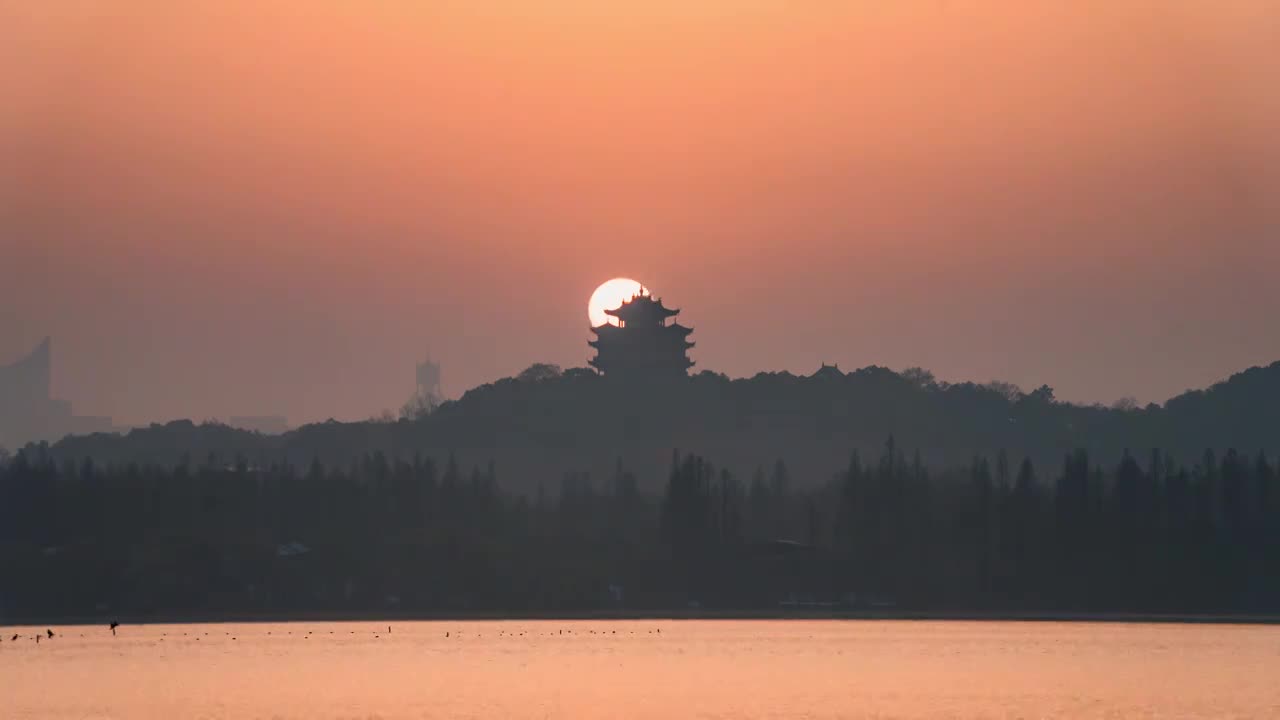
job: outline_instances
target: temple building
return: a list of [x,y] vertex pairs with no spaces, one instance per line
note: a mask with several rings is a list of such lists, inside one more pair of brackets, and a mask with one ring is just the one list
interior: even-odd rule
[[687,357],[687,351],[696,344],[686,339],[693,329],[668,320],[679,314],[679,310],[664,308],[662,301],[643,292],[622,303],[618,308],[605,311],[607,315],[617,319],[617,325],[610,322],[591,328],[597,339],[588,343],[598,354],[588,362],[607,377],[618,378],[684,377],[694,362]]

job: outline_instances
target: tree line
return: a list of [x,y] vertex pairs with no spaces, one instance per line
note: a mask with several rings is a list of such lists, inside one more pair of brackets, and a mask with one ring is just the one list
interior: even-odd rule
[[0,613],[10,616],[87,616],[110,613],[462,612],[569,612],[687,608],[773,610],[780,607],[881,608],[983,611],[1269,612],[1280,610],[1280,493],[1274,461],[1266,455],[1206,451],[1197,462],[1185,465],[1159,449],[1102,463],[1080,449],[1048,468],[1004,451],[934,468],[891,438],[874,454],[852,453],[848,463],[820,478],[796,478],[783,459],[740,475],[699,455],[674,452],[663,480],[645,482],[620,459],[605,477],[567,471],[553,487],[508,481],[492,463],[464,467],[453,457],[395,456],[373,451],[345,464],[259,463],[213,455],[169,465],[61,460],[42,446],[29,446],[0,463],[0,560],[7,576],[0,586]]
[[1205,390],[1190,391],[1159,405],[1086,406],[1060,401],[1049,386],[1026,391],[1008,383],[947,383],[924,370],[869,367],[847,372],[827,366],[805,377],[777,371],[735,380],[709,371],[668,381],[624,382],[584,369],[536,365],[517,375],[471,389],[460,398],[438,404],[430,397],[406,406],[402,420],[388,413],[384,421],[313,423],[281,435],[263,435],[208,422],[173,421],[127,432],[65,438],[49,449],[61,464],[90,457],[101,463],[177,466],[186,457],[247,458],[251,464],[290,463],[304,467],[317,457],[328,467],[343,467],[377,451],[406,459],[418,454],[444,459],[452,451],[466,467],[492,460],[505,469],[504,485],[513,492],[529,495],[540,484],[557,485],[566,467],[607,478],[621,455],[649,494],[660,492],[672,447],[696,448],[722,466],[748,471],[783,457],[800,483],[824,482],[834,468],[843,467],[853,449],[875,457],[889,432],[908,439],[922,450],[924,463],[939,469],[967,465],[975,455],[994,458],[1001,448],[1015,448],[1044,472],[1054,473],[1065,449],[1080,448],[1110,464],[1128,448],[1161,448],[1187,467],[1200,462],[1203,449],[1235,446],[1280,455],[1280,364],[1246,370]]

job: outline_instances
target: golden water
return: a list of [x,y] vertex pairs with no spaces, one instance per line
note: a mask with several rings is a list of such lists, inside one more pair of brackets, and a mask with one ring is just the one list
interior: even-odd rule
[[115,638],[105,626],[53,628],[57,637],[34,642],[35,628],[4,628],[0,650],[0,718],[169,720],[191,719],[610,718],[1167,718],[1280,718],[1280,626],[886,621],[605,621],[393,622],[390,635],[385,622],[122,626]]

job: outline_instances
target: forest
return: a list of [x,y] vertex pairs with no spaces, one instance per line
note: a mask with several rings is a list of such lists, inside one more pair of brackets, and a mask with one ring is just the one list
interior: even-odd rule
[[68,437],[46,449],[60,465],[91,458],[98,464],[175,467],[198,464],[212,454],[226,462],[239,457],[256,466],[307,466],[317,459],[327,467],[346,467],[380,451],[391,458],[450,457],[463,466],[497,464],[509,492],[531,498],[538,486],[554,488],[566,472],[585,473],[598,480],[612,476],[620,456],[646,493],[661,493],[674,447],[697,453],[744,478],[784,457],[796,484],[808,489],[827,484],[855,450],[865,457],[876,456],[889,434],[921,452],[922,463],[942,469],[968,465],[976,455],[995,458],[1002,449],[1015,449],[1040,469],[1058,465],[1064,452],[1078,448],[1111,463],[1129,448],[1160,448],[1181,465],[1200,463],[1206,446],[1280,455],[1280,363],[1248,369],[1208,388],[1188,391],[1159,404],[1121,400],[1107,406],[1062,402],[1047,384],[1028,391],[1006,382],[948,383],[917,367],[901,371],[872,366],[848,372],[827,365],[806,377],[777,371],[734,380],[707,370],[672,382],[620,382],[587,369],[534,365],[516,376],[477,387],[452,401],[416,397],[400,412],[358,422],[327,421],[306,425],[282,435],[260,435],[210,421],[180,420],[113,434]]
[[1210,449],[1188,464],[1159,449],[1102,459],[1078,448],[1044,467],[1025,454],[1000,451],[953,464],[932,465],[890,436],[873,453],[851,452],[820,481],[799,482],[783,456],[740,475],[702,455],[668,450],[668,466],[655,483],[644,483],[621,457],[604,477],[574,470],[524,492],[519,468],[460,463],[456,456],[368,452],[344,464],[255,462],[246,457],[208,455],[171,464],[59,459],[47,446],[30,446],[0,461],[0,616],[5,619],[279,615],[306,613],[546,613],[704,611],[851,610],[1258,613],[1280,611],[1280,490],[1273,456]]

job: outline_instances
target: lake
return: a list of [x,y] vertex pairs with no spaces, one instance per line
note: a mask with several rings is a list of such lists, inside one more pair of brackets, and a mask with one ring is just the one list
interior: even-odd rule
[[55,638],[34,642],[35,628],[4,628],[0,651],[0,717],[81,720],[257,719],[546,718],[1112,718],[1280,718],[1280,627],[1237,625],[921,621],[690,621],[595,621],[393,622],[337,622],[121,626],[117,638],[104,626],[54,626]]

